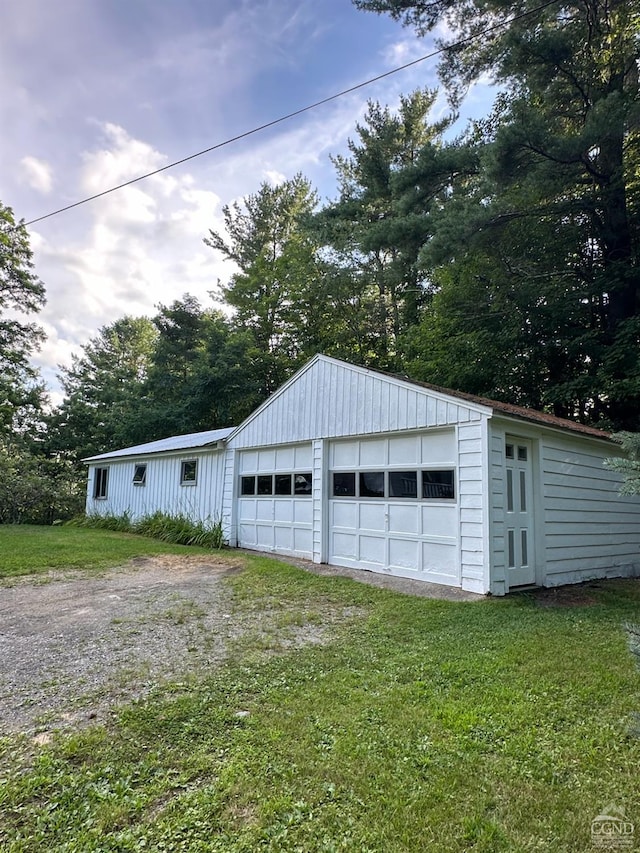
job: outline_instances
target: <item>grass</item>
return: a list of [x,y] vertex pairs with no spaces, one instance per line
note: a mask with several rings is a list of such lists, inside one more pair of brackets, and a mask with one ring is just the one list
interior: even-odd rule
[[258,851],[435,851],[445,853],[519,851],[582,853],[591,849],[590,820],[612,802],[624,807],[640,834],[640,741],[628,734],[630,713],[640,705],[640,679],[627,648],[623,624],[640,617],[640,582],[610,581],[590,588],[588,607],[541,607],[534,595],[464,604],[411,598],[339,578],[318,577],[267,558],[251,557],[244,572],[230,577],[239,613],[257,620],[265,608],[286,626],[303,614],[348,609],[353,618],[324,645],[266,655],[250,638],[240,639],[230,664],[208,678],[165,687],[146,700],[123,707],[113,725],[55,737],[50,745],[38,749],[24,737],[0,738],[0,848],[9,851],[221,851],[239,853]]
[[125,563],[134,557],[152,554],[183,554],[204,553],[203,549],[181,546],[169,545],[139,536],[108,530],[78,528],[67,526],[44,527],[24,525],[0,525],[0,579],[28,574],[43,573],[53,569],[82,569],[95,570]]

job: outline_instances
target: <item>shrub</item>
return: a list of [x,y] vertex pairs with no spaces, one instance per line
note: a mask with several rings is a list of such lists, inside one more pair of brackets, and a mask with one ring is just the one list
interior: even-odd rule
[[85,498],[85,474],[80,475],[70,460],[60,457],[50,457],[33,453],[21,443],[0,438],[0,524],[51,524],[57,520],[67,520],[83,510]]
[[158,511],[150,515],[144,516],[135,521],[131,521],[129,514],[125,512],[121,516],[93,514],[77,519],[73,523],[79,526],[92,527],[133,533],[157,539],[171,544],[194,545],[214,549],[221,549],[225,544],[221,519],[213,521],[195,521],[181,514],[173,515]]

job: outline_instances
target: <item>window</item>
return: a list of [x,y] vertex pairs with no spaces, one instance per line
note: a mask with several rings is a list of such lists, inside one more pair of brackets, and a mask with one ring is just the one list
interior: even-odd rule
[[333,495],[337,497],[355,497],[356,493],[356,485],[355,472],[333,472]]
[[385,495],[384,472],[381,471],[377,472],[360,472],[359,477],[359,491],[360,497],[384,498]]
[[275,495],[292,495],[292,474],[275,474]]
[[404,471],[400,472],[392,471],[389,474],[389,497],[404,498],[417,498],[417,471]]
[[241,495],[245,496],[254,495],[256,490],[255,477],[253,476],[241,476]]
[[250,475],[240,476],[240,496],[246,496],[256,495],[265,497],[270,496],[310,496],[312,492],[312,472],[302,473],[283,473]]
[[146,485],[146,478],[147,464],[138,464],[134,466],[133,484],[135,485],[142,486]]
[[505,454],[506,458],[510,459],[514,459],[514,445],[512,444],[506,444],[505,449]]
[[181,462],[181,485],[195,485],[197,481],[197,460],[187,460]]
[[527,448],[524,446],[518,446],[518,460],[521,461],[527,461]]
[[257,495],[268,496],[273,494],[273,479],[272,475],[258,475],[257,480]]
[[300,473],[294,475],[294,491],[296,496],[310,496],[312,492],[312,472]]
[[422,497],[426,499],[455,499],[454,474],[454,470],[431,470],[422,472]]
[[94,499],[107,499],[108,483],[108,468],[96,468],[94,473],[93,494]]

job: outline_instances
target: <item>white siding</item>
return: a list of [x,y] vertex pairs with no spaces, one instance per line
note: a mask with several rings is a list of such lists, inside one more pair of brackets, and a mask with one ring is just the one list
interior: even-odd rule
[[460,424],[457,431],[459,465],[458,470],[460,518],[460,543],[461,585],[463,589],[481,593],[489,592],[489,554],[486,547],[485,538],[487,507],[488,481],[486,460],[486,423],[480,421]]
[[545,585],[550,586],[581,581],[597,577],[633,575],[640,573],[640,497],[621,497],[618,493],[621,481],[619,475],[602,467],[604,459],[616,451],[601,450],[595,442],[544,437],[541,448],[543,504],[544,508]]
[[491,593],[501,595],[507,591],[506,572],[505,539],[505,500],[504,477],[504,456],[505,432],[495,429],[491,430],[489,442],[490,451],[489,462],[490,504],[491,569]]
[[356,367],[346,365],[325,357],[318,357],[297,374],[252,415],[231,439],[231,447],[246,448],[334,437],[421,429],[481,420],[482,407],[457,402],[445,395]]
[[[169,514],[182,514],[194,520],[218,520],[222,515],[222,492],[224,468],[224,453],[220,451],[197,451],[166,456],[130,458],[122,460],[112,460],[90,465],[86,513],[105,515],[120,515],[127,513],[133,519],[159,511]],[[109,468],[107,499],[93,499],[93,476],[97,467]],[[181,485],[180,480],[182,460],[198,459],[197,482],[193,485]],[[147,464],[146,484],[138,487],[132,483],[135,464]]]

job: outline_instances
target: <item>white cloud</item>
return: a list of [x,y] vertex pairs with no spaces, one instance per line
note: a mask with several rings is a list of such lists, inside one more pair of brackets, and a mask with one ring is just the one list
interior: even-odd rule
[[24,156],[20,162],[22,176],[31,187],[47,195],[51,191],[53,183],[51,166],[45,161],[32,156]]

